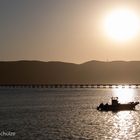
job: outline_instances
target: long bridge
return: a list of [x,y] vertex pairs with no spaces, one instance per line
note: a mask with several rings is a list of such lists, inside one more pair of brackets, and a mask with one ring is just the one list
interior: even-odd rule
[[0,84],[0,88],[140,88],[140,84]]

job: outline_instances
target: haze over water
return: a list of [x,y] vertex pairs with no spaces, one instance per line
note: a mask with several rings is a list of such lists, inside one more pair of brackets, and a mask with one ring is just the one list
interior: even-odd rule
[[105,112],[96,111],[96,107],[102,102],[109,102],[112,96],[118,96],[120,102],[140,101],[140,90],[132,88],[131,89],[127,88],[99,89],[86,89],[88,88],[80,89],[62,89],[64,88],[56,89],[38,89],[22,88],[16,89],[0,88],[0,100],[1,98],[0,107],[0,130],[5,132],[9,131],[17,133],[12,137],[0,137],[1,138],[13,139],[36,140],[34,139],[41,140],[48,139],[52,140],[56,139],[60,140],[65,139],[72,139],[76,140],[81,139],[85,140],[90,139],[90,140],[113,139],[123,140],[134,139],[140,139],[140,105],[136,106],[136,111]]

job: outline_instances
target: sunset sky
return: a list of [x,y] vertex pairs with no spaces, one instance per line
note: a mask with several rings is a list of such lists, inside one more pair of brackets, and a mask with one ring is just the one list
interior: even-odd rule
[[[31,60],[54,61],[62,61],[67,62],[80,63],[91,60],[113,61],[114,60],[125,60],[129,61],[134,60],[140,60],[140,33],[139,29],[140,11],[140,0],[0,0],[0,61],[7,60]],[[122,31],[125,25],[127,26],[126,21],[135,21],[129,26],[130,32],[121,36],[123,32],[117,32],[117,39],[114,39],[112,33],[116,32],[116,25],[121,18],[118,18],[118,12],[115,16],[115,11],[119,11],[120,8],[122,11],[126,9],[130,15],[128,13],[128,18],[123,24],[122,29],[117,29]],[[105,27],[106,21],[107,20],[113,24],[114,24],[111,31],[110,27],[109,23],[109,27]],[[130,35],[128,39],[124,37]],[[123,18],[123,15],[122,19],[125,19],[125,13]],[[122,40],[118,39],[120,36]],[[131,13],[133,13],[132,18]]]

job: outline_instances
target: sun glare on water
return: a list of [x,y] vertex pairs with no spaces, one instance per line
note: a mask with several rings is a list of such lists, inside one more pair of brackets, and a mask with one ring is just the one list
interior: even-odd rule
[[127,86],[124,88],[122,88],[121,86],[117,89],[112,89],[113,91],[113,96],[118,97],[119,98],[119,102],[121,103],[125,103],[129,102],[134,101],[134,99],[135,89],[131,88],[130,90]]
[[116,41],[121,42],[127,41],[134,38],[135,37],[136,37],[140,29],[140,21],[138,15],[134,12],[128,9],[118,9],[113,11],[108,14],[107,15],[105,18],[104,22],[104,26],[105,34],[110,38],[111,38]]

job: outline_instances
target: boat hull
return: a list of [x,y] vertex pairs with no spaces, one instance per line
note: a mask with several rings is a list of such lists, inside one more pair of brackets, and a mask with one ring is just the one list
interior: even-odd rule
[[131,103],[125,104],[111,105],[105,105],[101,107],[97,107],[97,110],[104,111],[115,111],[128,110],[134,110],[136,105],[140,103],[138,102],[134,102],[136,103],[133,102]]

